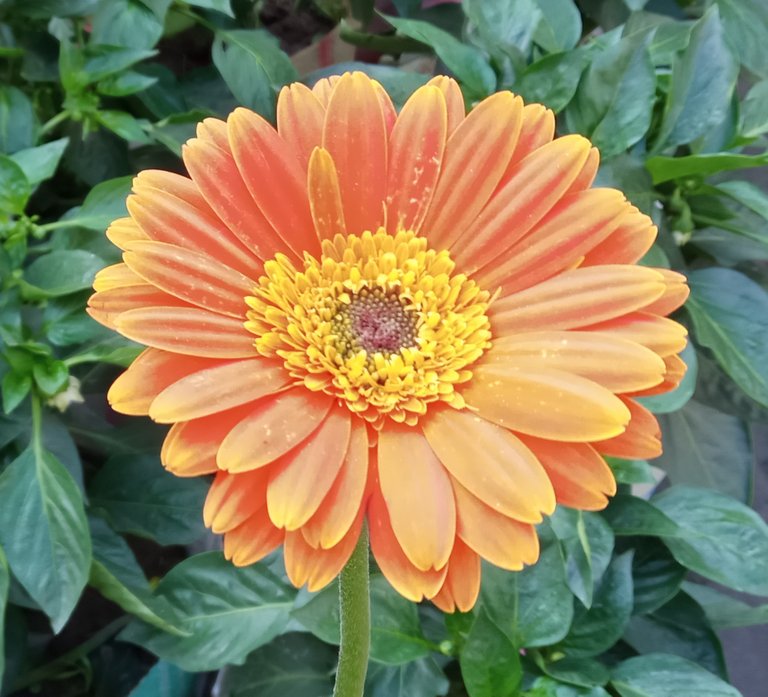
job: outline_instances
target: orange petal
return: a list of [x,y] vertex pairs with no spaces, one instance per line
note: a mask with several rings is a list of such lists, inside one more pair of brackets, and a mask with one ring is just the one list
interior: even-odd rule
[[664,380],[657,385],[651,388],[633,393],[631,396],[649,396],[669,392],[677,388],[685,375],[687,371],[687,365],[678,355],[670,355],[663,358],[665,366],[665,373]]
[[351,427],[349,410],[344,407],[334,406],[319,426],[310,436],[273,466],[267,492],[267,503],[270,517],[275,526],[291,531],[300,528],[313,516],[330,490],[340,471],[348,449]]
[[187,477],[217,472],[216,455],[222,441],[232,428],[253,411],[253,405],[249,404],[201,418],[174,424],[165,439],[161,452],[161,460],[165,468],[178,476]]
[[266,504],[266,491],[269,474],[268,470],[256,470],[256,471],[233,475],[225,472],[218,472],[210,488],[204,505],[203,516],[205,525],[218,534],[230,531],[243,523]]
[[346,234],[346,227],[338,175],[333,159],[325,148],[315,147],[309,160],[307,176],[307,184],[310,208],[316,234],[320,240],[331,239],[337,234]]
[[312,92],[320,102],[323,107],[327,107],[332,93],[335,87],[341,78],[341,75],[332,75],[327,78],[322,78],[315,83],[312,88]]
[[552,141],[555,133],[555,120],[554,113],[542,105],[533,103],[526,105],[523,110],[521,130],[513,153],[507,168],[500,182],[500,186],[504,185],[518,163],[539,148]]
[[457,510],[457,535],[466,545],[492,564],[508,570],[521,570],[525,564],[532,564],[539,558],[539,544],[534,525],[519,522],[507,517],[487,506],[475,497],[456,480],[452,478]]
[[[145,190],[154,189],[173,196],[209,215],[213,212],[207,205],[204,198],[195,184],[190,178],[176,173],[162,170],[154,170],[150,169],[139,172],[132,182],[133,191],[138,194],[142,194]],[[198,129],[202,127],[202,124],[198,124]],[[217,123],[223,123],[217,120]]]
[[521,332],[549,329],[569,329],[586,326],[625,315],[644,306],[661,296],[664,291],[663,278],[653,270],[641,267],[615,265],[567,271],[532,287],[500,299],[492,305],[489,312],[494,333],[498,336]]
[[653,269],[663,276],[666,286],[663,295],[653,302],[641,309],[645,312],[661,315],[667,315],[676,310],[683,305],[689,296],[690,290],[687,285],[687,280],[685,276],[679,273],[663,268]]
[[123,263],[119,263],[101,269],[96,275],[94,279],[93,286],[94,290],[98,292],[105,291],[125,286],[138,285],[146,285],[146,281],[132,271]]
[[462,391],[466,403],[477,410],[482,417],[509,429],[544,438],[569,442],[585,442],[610,438],[623,432],[629,421],[630,413],[620,399],[608,390],[587,379],[560,371],[533,366],[522,370],[496,364],[488,364],[474,368],[472,379]]
[[323,146],[328,150],[336,164],[348,233],[359,234],[366,230],[375,231],[383,222],[387,175],[387,140],[385,122],[376,88],[371,80],[364,73],[356,72],[343,75],[333,90],[328,105],[323,134]]
[[150,418],[161,423],[170,423],[195,419],[248,403],[281,390],[289,383],[290,377],[281,365],[270,363],[260,358],[222,363],[196,372],[185,377],[166,388],[153,400],[149,410]]
[[368,437],[365,425],[358,419],[353,419],[348,449],[339,473],[319,509],[301,529],[301,531],[309,545],[315,548],[328,549],[338,544],[351,527],[361,508],[368,475],[369,457]]
[[175,382],[198,371],[219,365],[220,362],[204,358],[188,357],[151,348],[143,351],[134,361],[127,370],[116,379],[107,393],[107,399],[112,408],[120,413],[131,415],[147,415],[151,404],[158,394]]
[[582,510],[601,510],[608,504],[608,497],[616,494],[616,482],[611,469],[590,444],[563,443],[534,438],[530,436],[521,436],[521,440],[532,450],[543,466],[553,485],[558,504]]
[[451,78],[443,75],[439,75],[432,78],[427,82],[427,86],[433,86],[438,88],[442,92],[445,100],[447,111],[447,131],[448,135],[454,132],[464,119],[466,115],[466,109],[463,95],[457,81]]
[[647,409],[631,399],[622,398],[631,415],[631,419],[625,432],[613,438],[594,443],[595,449],[604,455],[626,459],[649,459],[657,457],[662,454],[661,433],[659,425],[654,415]]
[[300,256],[306,251],[317,257],[320,248],[318,239],[314,232],[307,197],[306,174],[298,159],[298,155],[266,120],[248,109],[238,108],[228,118],[229,138],[235,160],[244,182],[261,212],[285,243]]
[[361,513],[338,544],[327,549],[317,549],[310,546],[300,531],[287,532],[285,539],[284,557],[286,572],[293,585],[299,588],[306,585],[309,592],[319,591],[339,575],[354,551],[362,528],[363,517]]
[[113,221],[106,231],[106,236],[114,245],[123,250],[125,249],[127,244],[134,241],[150,239],[146,234],[130,216]]
[[499,92],[484,100],[471,111],[447,141],[442,168],[429,210],[422,226],[433,248],[449,248],[473,222],[492,194],[506,168],[516,143],[522,120],[523,101],[509,92]]
[[586,253],[581,266],[586,267],[607,264],[633,264],[640,260],[651,247],[657,236],[657,229],[650,218],[632,206],[622,219],[619,227],[604,240],[592,249]]
[[492,349],[482,357],[484,361],[512,365],[520,368],[541,366],[573,373],[591,380],[616,393],[631,392],[651,387],[660,383],[666,370],[663,360],[654,352],[638,344],[614,337],[609,337],[591,332],[565,331],[543,331],[539,332],[510,334],[495,341]]
[[543,513],[550,514],[554,511],[555,497],[546,474],[533,454],[508,430],[484,420],[468,410],[433,409],[423,421],[423,431],[431,447],[450,474],[484,503],[504,515],[525,522],[541,522]]
[[247,308],[244,298],[252,293],[256,284],[253,280],[208,256],[182,247],[151,241],[137,241],[130,244],[123,256],[126,265],[154,286],[180,299],[208,310],[233,317],[244,319]]
[[666,318],[644,312],[634,312],[624,316],[583,327],[583,329],[622,338],[645,346],[663,357],[678,353],[684,349],[687,343],[687,330],[683,325]]
[[532,230],[508,250],[501,261],[494,263],[475,274],[476,279],[486,287],[502,286],[504,295],[531,286],[568,269],[590,249],[606,237],[617,227],[622,216],[626,211],[627,204],[622,193],[612,189],[592,189],[568,195]]
[[381,571],[390,583],[401,595],[414,602],[418,602],[425,598],[431,598],[439,592],[447,573],[447,565],[440,570],[431,569],[424,571],[420,570],[409,561],[394,534],[385,502],[379,488],[375,486],[369,504],[368,517],[369,521],[371,550]]
[[373,86],[380,104],[384,120],[386,133],[390,134],[393,128],[397,118],[397,112],[389,95],[383,86],[377,80],[372,80]]
[[571,185],[568,191],[572,193],[588,189],[591,187],[597,174],[600,162],[600,155],[598,149],[593,147],[589,151],[587,159],[578,175]]
[[262,467],[272,462],[304,441],[323,420],[331,407],[333,400],[325,394],[312,393],[303,388],[295,388],[260,401],[250,415],[235,426],[222,442],[217,458],[219,467],[230,472],[241,472]]
[[133,285],[113,288],[95,293],[88,300],[87,313],[97,321],[111,329],[116,329],[116,321],[120,314],[130,310],[150,306],[191,307],[188,303],[162,292],[152,285],[144,283],[140,285]]
[[222,150],[211,143],[196,138],[185,144],[182,150],[184,162],[194,181],[210,206],[224,223],[247,248],[261,260],[272,259],[278,252],[289,253],[285,243],[269,223],[248,191],[231,153]]
[[237,566],[247,566],[261,560],[273,551],[284,541],[285,533],[272,525],[267,512],[266,505],[251,516],[248,520],[224,535],[224,557],[229,559]]
[[225,151],[229,151],[229,143],[227,126],[225,121],[215,118],[206,118],[197,125],[196,132],[197,137],[203,140],[208,140],[221,149]]
[[176,307],[146,307],[128,311],[120,315],[116,321],[118,331],[128,338],[152,347],[186,355],[214,358],[243,358],[256,356],[256,350],[253,345],[253,336],[244,329],[242,321],[196,308]]
[[455,536],[455,508],[449,480],[445,470],[422,434],[410,427],[392,424],[387,424],[379,434],[378,451],[378,469],[381,489],[394,533],[405,554],[414,566],[423,571],[433,568],[440,569],[447,563]]
[[439,88],[426,86],[417,90],[404,105],[392,132],[389,143],[389,166],[387,188],[387,224],[390,232],[394,234],[398,230],[419,230],[429,207],[439,175],[447,134],[447,116],[445,98]]
[[313,149],[321,143],[323,125],[325,114],[325,107],[310,89],[300,83],[294,83],[281,89],[277,103],[277,122],[279,135],[297,152],[301,166],[306,167]]
[[511,173],[506,184],[497,192],[459,239],[454,252],[457,262],[469,272],[481,267],[507,250],[528,232],[560,201],[584,168],[590,151],[590,142],[580,136],[573,135],[560,138],[538,149],[518,164]]
[[440,591],[431,601],[444,612],[451,613],[457,610],[461,612],[469,612],[474,606],[480,591],[481,571],[480,557],[465,544],[462,540],[457,538],[449,561],[447,574],[443,586]]

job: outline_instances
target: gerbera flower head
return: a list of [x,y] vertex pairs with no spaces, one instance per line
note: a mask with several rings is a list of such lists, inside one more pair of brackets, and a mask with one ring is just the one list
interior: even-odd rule
[[535,525],[559,504],[591,511],[604,507],[616,484],[604,457],[649,458],[661,453],[657,421],[635,398],[671,390],[682,378],[685,329],[665,317],[687,297],[682,275],[635,265],[655,240],[655,226],[616,190],[590,188],[598,165],[598,152],[581,136],[554,137],[554,117],[549,110],[502,91],[466,112],[460,89],[453,80],[439,76],[413,94],[398,115],[383,87],[360,72],[284,88],[278,100],[277,129],[249,110],[237,109],[225,122],[208,118],[183,150],[189,177],[151,170],[137,175],[126,218],[113,222],[107,236],[124,251],[123,262],[98,274],[89,310],[97,320],[148,347],[113,385],[108,397],[115,410],[173,424],[162,448],[163,465],[179,476],[215,475],[203,513],[208,526],[224,536],[224,553],[238,566],[253,563],[283,544],[287,573],[294,584],[318,590],[340,573],[367,518],[376,563],[395,588],[410,600],[429,598],[446,611],[471,609],[480,585],[480,558],[515,571],[539,557]]

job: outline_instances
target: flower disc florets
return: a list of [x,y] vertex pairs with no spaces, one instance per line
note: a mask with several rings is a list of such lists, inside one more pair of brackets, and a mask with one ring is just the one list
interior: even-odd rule
[[265,264],[265,272],[252,296],[246,299],[249,307],[247,328],[256,335],[255,345],[262,356],[280,356],[289,372],[312,390],[321,390],[344,399],[351,410],[380,427],[386,414],[396,421],[414,424],[430,402],[442,401],[459,408],[465,405],[453,386],[471,379],[469,367],[490,345],[490,324],[486,314],[490,295],[462,274],[454,274],[455,265],[448,252],[428,249],[426,239],[406,230],[391,236],[383,230],[324,241],[320,260],[305,254],[303,269],[297,269],[287,257],[279,256]]

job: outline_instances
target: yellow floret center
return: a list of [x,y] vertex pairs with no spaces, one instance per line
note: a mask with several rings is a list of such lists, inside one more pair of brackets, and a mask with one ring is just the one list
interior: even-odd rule
[[256,336],[255,345],[261,355],[281,358],[288,372],[312,391],[324,391],[344,401],[351,410],[379,427],[387,417],[414,425],[430,404],[440,401],[460,409],[465,405],[456,386],[471,379],[470,367],[490,345],[490,324],[486,314],[490,296],[464,274],[457,274],[449,252],[428,249],[426,239],[406,231],[391,235],[380,229],[376,232],[324,240],[319,260],[306,253],[300,270],[283,254],[267,262],[253,295],[245,299],[249,308],[246,328]]

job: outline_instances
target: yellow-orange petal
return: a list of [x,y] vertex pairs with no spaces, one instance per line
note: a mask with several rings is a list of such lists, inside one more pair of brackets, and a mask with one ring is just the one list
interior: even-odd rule
[[573,193],[591,188],[597,174],[600,162],[600,157],[598,149],[592,146],[589,151],[588,156],[578,175],[573,181],[571,185],[568,189],[569,193]]
[[261,400],[256,404],[254,410],[231,430],[222,443],[217,456],[219,468],[232,472],[240,472],[263,467],[285,454],[304,441],[318,426],[326,416],[334,401],[323,393],[312,393],[302,388],[295,388]]
[[186,355],[226,359],[245,358],[257,355],[253,345],[252,336],[245,330],[241,321],[197,308],[179,307],[144,307],[125,312],[118,316],[116,323],[117,330],[126,337],[151,347]]
[[203,140],[208,140],[226,152],[229,148],[229,144],[227,127],[226,122],[220,119],[210,117],[205,119],[197,125],[196,132],[197,137]]
[[665,367],[665,375],[663,381],[654,387],[645,390],[641,390],[626,396],[649,396],[669,392],[677,388],[685,375],[687,371],[687,364],[678,356],[674,354],[663,357]]
[[500,186],[504,185],[518,163],[536,150],[553,140],[555,133],[555,120],[554,113],[543,105],[534,103],[526,105],[523,110],[521,130],[513,153],[507,168],[500,182]]
[[552,483],[558,504],[582,510],[601,510],[607,505],[609,496],[616,494],[616,482],[611,469],[593,447],[589,444],[556,442],[520,435],[521,439],[534,453],[546,471]]
[[218,468],[216,460],[217,452],[225,436],[241,421],[253,411],[253,404],[248,404],[208,416],[174,424],[165,438],[161,451],[161,461],[164,467],[175,475],[183,477],[197,476],[217,472]]
[[[212,212],[196,185],[190,178],[173,172],[149,169],[139,172],[133,180],[132,187],[134,192],[141,195],[146,191],[152,190],[161,191],[183,201],[189,206],[196,208],[200,212],[210,215]],[[204,127],[200,123],[198,129]],[[216,120],[218,124],[223,122]]]
[[312,92],[325,108],[327,108],[333,89],[341,78],[341,75],[332,75],[326,78],[322,78],[315,83],[312,88]]
[[358,419],[353,419],[348,449],[338,475],[319,508],[300,530],[311,547],[326,549],[336,546],[347,533],[354,522],[363,504],[364,493],[366,488],[369,462],[369,452],[367,430],[365,425]]
[[528,523],[539,523],[543,514],[552,514],[555,506],[554,492],[545,472],[531,451],[510,431],[487,421],[467,410],[458,411],[450,409],[432,409],[423,421],[423,430],[429,445],[452,476],[487,505],[506,516]]
[[516,143],[522,121],[523,101],[509,92],[499,92],[486,99],[474,108],[447,140],[442,168],[429,209],[422,225],[432,246],[438,248],[449,248],[473,222],[488,200],[498,184],[507,166]]
[[92,318],[111,329],[116,329],[116,319],[123,313],[131,310],[148,306],[191,307],[188,303],[161,291],[152,285],[145,283],[112,288],[94,293],[88,300],[87,312]]
[[666,285],[664,293],[659,298],[642,308],[642,311],[660,315],[667,315],[673,312],[683,305],[689,296],[690,290],[688,286],[686,277],[682,274],[663,268],[653,269],[661,274]]
[[612,265],[567,271],[532,287],[506,296],[495,302],[491,307],[489,313],[495,336],[540,330],[563,330],[588,326],[626,315],[648,304],[662,295],[665,286],[660,275],[653,270],[642,267]]
[[418,602],[425,598],[434,597],[443,585],[447,570],[447,565],[440,570],[430,569],[423,571],[414,566],[408,559],[394,534],[384,500],[377,485],[373,490],[369,503],[368,514],[371,550],[381,571],[393,587],[402,595],[411,601]]
[[242,179],[262,214],[285,243],[300,257],[305,251],[316,256],[319,252],[319,241],[314,232],[307,197],[306,173],[299,161],[298,156],[263,117],[245,108],[238,108],[228,118],[229,139],[233,155]]
[[361,532],[363,517],[361,512],[347,532],[335,546],[326,549],[313,547],[308,544],[301,531],[286,532],[284,555],[286,572],[293,585],[299,588],[306,585],[309,592],[319,591],[337,577],[351,556]]
[[153,401],[149,410],[150,418],[161,423],[170,423],[195,419],[251,402],[284,389],[290,383],[290,377],[282,366],[259,358],[225,362],[188,375],[165,388]]
[[118,263],[104,268],[97,272],[93,284],[94,290],[98,292],[105,291],[125,286],[140,285],[146,285],[146,281],[132,271],[123,263]]
[[266,505],[266,492],[269,474],[265,469],[239,474],[233,474],[219,471],[210,487],[203,510],[203,518],[206,526],[218,534],[230,531],[243,523],[260,509]]
[[387,423],[379,434],[378,449],[378,469],[381,491],[385,501],[394,533],[403,551],[414,566],[423,571],[444,568],[450,555],[455,534],[456,521],[454,500],[447,473],[422,434],[411,427]]
[[684,349],[687,343],[687,331],[684,326],[667,318],[644,312],[633,312],[611,320],[583,326],[583,329],[626,339],[645,346],[664,358],[672,354],[678,353]]
[[447,111],[447,131],[448,135],[452,134],[465,118],[466,114],[466,109],[463,95],[457,81],[441,74],[430,79],[426,84],[438,88],[443,94],[445,100]]
[[384,121],[386,134],[390,134],[397,118],[397,112],[389,95],[383,86],[377,80],[371,80],[380,104]]
[[469,272],[480,268],[509,249],[539,222],[564,196],[585,166],[590,150],[590,142],[580,136],[573,135],[560,138],[536,150],[518,164],[511,172],[505,185],[497,191],[482,211],[473,220],[454,246],[453,253],[461,268]]
[[244,298],[251,294],[256,284],[252,279],[212,258],[208,255],[177,246],[155,241],[138,241],[130,243],[123,256],[126,265],[152,285],[186,302],[220,314],[244,319],[247,308]]
[[257,511],[247,520],[237,527],[225,533],[224,538],[224,552],[225,558],[229,559],[237,566],[248,566],[261,560],[283,543],[285,538],[285,532],[273,526],[269,518],[265,505]]
[[345,234],[346,226],[338,176],[333,159],[328,151],[320,147],[315,147],[309,159],[307,175],[307,185],[310,209],[315,231],[320,240],[331,239],[338,234]]
[[633,264],[640,260],[651,247],[657,236],[657,228],[649,217],[632,206],[622,219],[618,228],[599,244],[585,254],[581,267],[587,267],[608,264]]
[[469,612],[474,606],[480,591],[481,571],[480,557],[464,543],[461,539],[457,538],[449,561],[447,574],[442,587],[437,595],[432,598],[432,602],[445,613],[452,613],[456,611]]
[[457,510],[457,535],[467,546],[492,564],[508,570],[521,570],[525,564],[532,564],[538,559],[539,545],[535,527],[531,524],[520,522],[507,517],[487,506],[473,495],[456,480],[452,478],[451,482],[454,490]]
[[483,362],[500,363],[521,368],[542,366],[576,374],[591,380],[616,393],[632,392],[658,385],[663,379],[666,369],[664,362],[656,353],[640,345],[623,339],[581,331],[542,331],[527,333],[517,333],[500,337],[483,357]]
[[508,429],[539,437],[570,442],[586,442],[610,438],[624,432],[631,415],[623,402],[610,391],[585,378],[552,369],[528,367],[523,370],[496,364],[480,365],[473,370],[473,378],[462,391],[465,402],[484,418]]
[[661,432],[658,422],[653,414],[634,400],[626,398],[622,398],[631,415],[631,419],[625,432],[611,439],[602,440],[593,444],[596,450],[604,455],[627,459],[652,459],[662,454]]
[[149,239],[146,234],[130,216],[113,221],[107,229],[105,234],[112,244],[123,250],[125,249],[127,244],[139,240],[144,240]]
[[133,362],[128,369],[117,378],[107,393],[107,399],[112,408],[117,412],[129,415],[147,415],[152,402],[162,391],[175,382],[189,375],[204,369],[219,365],[220,361],[203,358],[183,356],[151,348],[143,351]]
[[323,126],[325,114],[325,107],[311,90],[301,83],[295,83],[282,88],[278,98],[276,111],[278,131],[281,137],[292,147],[297,154],[300,163],[304,168],[308,162],[313,149],[321,143]]
[[273,465],[267,492],[267,504],[271,520],[275,526],[290,531],[296,530],[305,524],[315,513],[330,490],[340,471],[348,449],[351,427],[349,410],[335,405],[314,432],[297,447]]
[[334,87],[329,101],[324,125],[322,146],[329,151],[335,163],[338,174],[347,230],[347,234],[359,234],[366,230],[375,231],[384,221],[384,200],[386,192],[387,170],[387,139],[385,121],[377,91],[372,81],[364,73],[357,72],[344,74]]
[[442,92],[435,86],[426,86],[417,90],[404,105],[390,136],[388,160],[389,164],[386,197],[388,231],[393,234],[400,230],[419,230],[430,205],[439,176],[447,135],[447,113],[445,99]]

